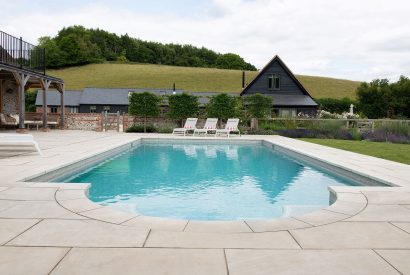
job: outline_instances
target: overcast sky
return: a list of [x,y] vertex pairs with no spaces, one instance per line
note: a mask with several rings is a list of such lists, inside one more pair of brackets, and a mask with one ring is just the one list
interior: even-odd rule
[[222,53],[231,52],[238,53],[247,61],[261,68],[277,53],[295,74],[326,76],[367,81],[377,78],[388,78],[395,81],[399,75],[410,76],[410,1],[406,0],[206,0],[202,1],[188,0],[109,0],[104,1],[70,0],[41,1],[29,0],[0,0],[0,29],[16,36],[21,36],[29,42],[36,43],[39,36],[55,36],[62,27],[76,24],[94,28],[99,28],[119,34],[125,34],[147,40],[204,46]]

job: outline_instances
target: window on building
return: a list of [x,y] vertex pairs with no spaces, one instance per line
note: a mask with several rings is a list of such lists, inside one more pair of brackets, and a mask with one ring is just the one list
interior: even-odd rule
[[78,113],[78,107],[70,107],[70,113]]
[[273,75],[269,75],[268,80],[268,89],[271,90],[280,90],[281,83],[280,76],[279,74],[271,74]]
[[296,117],[297,113],[296,114],[296,109],[279,109],[279,116],[282,117]]
[[96,113],[96,107],[97,106],[94,105],[90,106],[90,110],[89,108],[90,113]]
[[57,107],[50,107],[50,112],[53,113],[57,113]]
[[109,113],[110,111],[110,106],[103,106],[103,111]]

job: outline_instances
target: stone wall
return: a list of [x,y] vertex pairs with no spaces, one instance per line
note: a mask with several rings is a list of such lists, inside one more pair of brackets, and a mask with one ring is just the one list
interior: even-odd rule
[[5,81],[1,88],[0,93],[1,98],[2,108],[0,108],[2,113],[7,114],[18,114],[18,88],[15,83],[9,81]]
[[102,114],[100,113],[69,113],[65,115],[65,129],[76,130],[102,131]]
[[[153,125],[158,128],[162,127],[163,128],[173,128],[180,127],[180,123],[176,120],[168,118],[162,117],[154,117],[150,118],[147,118],[147,124],[149,124]],[[122,116],[123,126],[123,130],[124,132],[130,127],[135,124],[138,124],[143,125],[144,121],[144,118],[140,117],[131,116],[131,115],[126,114]]]

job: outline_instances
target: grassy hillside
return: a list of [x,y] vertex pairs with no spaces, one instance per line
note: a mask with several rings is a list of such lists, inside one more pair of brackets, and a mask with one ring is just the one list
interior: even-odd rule
[[[180,67],[146,64],[110,64],[94,64],[57,70],[48,70],[47,74],[65,79],[66,89],[82,89],[86,87],[133,88],[172,88],[174,81],[177,88],[191,91],[211,91],[226,92],[230,91],[241,92],[241,71],[235,70],[227,70],[202,68]],[[309,76],[297,76],[298,78],[313,96],[317,98],[328,97],[340,98],[345,97],[354,97],[356,87],[360,84],[358,82],[321,77]],[[255,76],[257,72],[250,71],[246,73],[246,82],[249,83]]]

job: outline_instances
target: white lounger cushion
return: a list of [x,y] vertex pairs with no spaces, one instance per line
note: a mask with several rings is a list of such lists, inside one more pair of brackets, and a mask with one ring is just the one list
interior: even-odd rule
[[37,142],[35,141],[34,140],[33,136],[28,134],[6,134],[0,133],[0,145],[8,145],[13,144],[11,145],[24,144],[30,144],[34,145],[37,151],[41,156],[42,154]]

